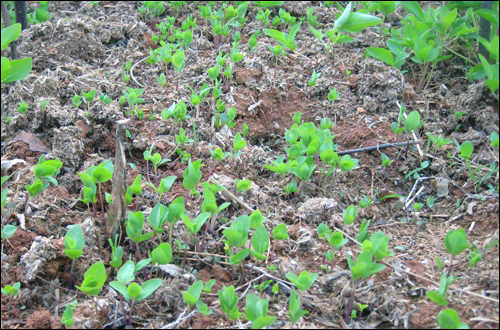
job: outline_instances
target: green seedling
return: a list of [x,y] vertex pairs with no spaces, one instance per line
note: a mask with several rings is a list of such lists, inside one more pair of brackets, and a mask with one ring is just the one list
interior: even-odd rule
[[185,133],[184,129],[182,128],[180,128],[180,130],[179,134],[175,134],[175,137],[177,145],[181,146],[184,144],[194,142],[194,140],[193,139],[189,139]]
[[124,64],[122,64],[122,79],[124,84],[128,83],[130,80],[130,76],[126,73],[129,72],[132,67],[132,61],[128,61],[126,65]]
[[130,115],[132,112],[132,117],[133,125],[135,125],[135,115],[137,108],[137,104],[144,103],[145,103],[144,99],[140,98],[140,96],[144,93],[144,89],[134,89],[127,86],[126,87],[126,91],[122,91],[124,97],[129,106],[129,108],[128,115],[130,119]]
[[328,95],[327,97],[329,101],[333,102],[337,100],[339,96],[339,92],[334,88],[335,89],[330,90]]
[[168,243],[162,243],[156,247],[151,253],[151,263],[152,261],[151,275],[155,265],[159,264],[160,265],[164,265],[169,264],[172,258],[172,249],[170,244]]
[[133,194],[134,195],[141,195],[142,193],[142,175],[140,174],[138,175],[137,175],[133,182],[131,186],[127,187],[126,194],[126,204],[128,205],[132,203]]
[[[464,160],[467,165],[471,179],[480,186],[483,182],[494,174],[498,169],[495,162],[493,162],[490,164],[480,166],[473,170],[469,162],[473,151],[473,146],[471,142],[467,140],[460,146],[460,153],[458,156],[464,159]],[[480,170],[488,165],[491,171],[486,175],[482,177]]]
[[318,24],[317,20],[317,16],[313,15],[314,13],[314,7],[307,7],[307,22],[311,25],[316,25]]
[[382,164],[384,168],[388,166],[391,162],[391,160],[386,154],[382,153],[381,152]]
[[446,249],[452,256],[450,263],[449,271],[447,276],[450,276],[453,262],[453,259],[459,254],[472,245],[467,243],[467,236],[464,229],[460,227],[460,229],[456,231],[452,229],[448,232],[444,240],[444,242]]
[[347,255],[348,264],[350,269],[353,283],[351,295],[349,302],[348,308],[345,319],[346,324],[349,324],[350,316],[351,312],[353,309],[354,297],[356,286],[362,281],[370,276],[383,270],[387,267],[384,265],[373,262],[373,255],[370,250],[366,250],[359,254],[358,257],[357,262],[355,262]]
[[460,319],[458,313],[453,309],[446,309],[439,312],[437,318],[438,325],[439,325],[441,329],[469,329],[468,325],[466,323],[460,322]]
[[177,177],[175,176],[169,176],[169,177],[161,179],[158,188],[155,187],[155,186],[148,182],[145,183],[159,194],[159,198],[160,202],[163,194],[169,192],[174,182]]
[[268,258],[264,255],[268,249],[269,245],[269,235],[266,228],[261,225],[256,229],[251,241],[252,246],[253,248],[250,252],[252,256],[256,258],[257,260],[262,261],[266,260]]
[[[231,204],[227,202],[222,204],[219,206],[217,205],[215,195],[218,191],[223,190],[217,184],[211,185],[208,183],[201,183],[204,189],[203,194],[204,201],[203,201],[201,206],[202,212],[209,212],[211,217],[210,226],[213,229],[215,225],[216,215],[217,214],[231,205]],[[203,250],[204,243],[208,229],[208,226],[206,226],[203,236],[202,242],[200,246],[200,250]]]
[[455,278],[452,276],[448,276],[444,273],[441,277],[439,289],[435,291],[427,291],[426,296],[435,303],[441,306],[445,306],[448,305],[448,300],[447,302],[446,296],[449,285],[450,285],[459,278]]
[[234,159],[240,156],[243,152],[239,151],[242,149],[247,145],[246,141],[242,138],[240,133],[238,132],[235,136],[234,140],[233,141],[233,146],[234,150],[235,151],[231,150],[231,157]]
[[9,238],[16,232],[17,228],[16,226],[12,225],[6,225],[1,231],[1,239],[7,239]]
[[270,17],[271,11],[268,9],[264,10],[266,11],[260,10],[257,14],[256,19],[260,21],[264,24],[264,27],[266,27],[269,25],[270,21]]
[[[93,183],[93,184],[98,183],[101,205],[102,205],[101,210],[102,222],[104,226],[106,222],[104,214],[104,205],[102,197],[102,193],[101,184],[106,182],[110,180],[113,176],[114,168],[113,163],[109,160],[100,164],[96,167],[94,167],[91,173],[91,178],[89,181]],[[84,180],[83,179],[82,175],[79,176]]]
[[222,311],[225,313],[227,318],[231,321],[238,319],[244,313],[240,313],[237,306],[238,300],[238,296],[234,294],[234,286],[227,287],[225,285],[222,290],[218,290],[218,295]]
[[245,316],[248,321],[252,322],[252,329],[261,329],[267,326],[271,326],[275,321],[277,317],[267,316],[268,311],[269,299],[261,299],[253,293],[249,293],[247,297],[246,302]]
[[9,305],[6,307],[9,309],[11,308],[11,304],[13,297],[17,295],[19,292],[21,284],[20,282],[16,282],[13,286],[7,285],[6,284],[4,288],[1,288],[1,293],[2,293],[7,296],[9,301]]
[[90,104],[94,99],[97,92],[97,90],[92,90],[87,93],[86,93],[82,91],[82,93],[87,103],[87,108],[89,112],[90,110]]
[[[143,154],[145,160],[148,161],[148,160],[152,162],[153,164],[154,169],[155,173],[155,181],[157,185],[158,183],[158,177],[157,170],[159,166],[169,161],[170,161],[170,159],[164,158],[162,159],[161,155],[158,153],[151,154],[155,144],[153,142],[153,144],[150,149],[151,150],[145,150]],[[147,168],[148,178],[149,176],[149,169],[148,164],[150,163],[147,163]],[[170,187],[173,182],[173,179],[170,185]],[[170,180],[166,183],[169,183],[171,179],[168,179]]]
[[322,223],[318,226],[317,230],[319,238],[319,239],[324,241],[327,240],[331,236],[332,232],[331,230],[326,224]]
[[168,210],[167,220],[169,223],[169,244],[172,244],[172,235],[173,227],[177,221],[181,219],[181,214],[185,214],[185,205],[184,198],[182,197],[178,197],[169,205]]
[[230,152],[225,152],[223,153],[221,148],[217,148],[216,150],[210,150],[211,153],[213,158],[216,160],[221,161],[229,155],[230,155]]
[[254,284],[253,287],[257,290],[258,290],[260,295],[264,294],[263,293],[267,288],[273,281],[274,280],[269,280],[264,282],[263,282],[259,284]]
[[311,165],[307,163],[312,163],[313,159],[312,157],[306,157],[302,156],[297,159],[290,162],[290,166],[288,170],[290,172],[294,174],[301,180],[305,181],[309,180],[314,171],[317,166],[318,165]]
[[276,241],[281,240],[285,240],[289,238],[289,236],[287,232],[287,229],[285,224],[280,224],[273,229],[273,236],[274,240],[273,245],[271,256],[273,259],[276,242]]
[[201,179],[202,175],[201,171],[201,167],[204,166],[201,159],[198,160],[192,163],[190,159],[187,167],[184,171],[183,174],[183,186],[191,192],[191,194],[195,194],[196,192],[195,188],[197,184]]
[[84,274],[84,279],[80,287],[76,285],[76,288],[90,296],[98,295],[100,292],[102,287],[106,281],[107,276],[105,268],[103,262],[97,262],[90,267]]
[[[332,261],[334,258],[334,254],[336,250],[341,250],[339,249],[347,243],[348,243],[348,240],[343,237],[342,233],[341,233],[337,231],[327,237],[327,239],[333,251],[329,251],[325,252],[324,257],[323,264],[325,264],[327,260],[328,261]],[[332,270],[333,268],[333,263],[332,265]]]
[[256,209],[256,210],[252,212],[250,216],[249,215],[250,227],[251,229],[255,229],[259,227],[265,222],[266,218],[265,219],[262,215],[262,212],[258,209]]
[[118,246],[118,240],[119,236],[120,235],[116,234],[114,242],[110,239],[108,239],[109,242],[112,249],[111,261],[109,262],[112,267],[117,268],[118,268],[122,265],[123,249],[121,246]]
[[293,284],[299,289],[300,293],[300,301],[302,301],[303,296],[304,292],[310,288],[313,284],[318,275],[318,273],[309,274],[307,270],[305,270],[301,272],[299,276],[293,273],[286,273],[285,275],[292,284]]
[[[314,69],[311,77],[308,81],[308,84],[310,87],[314,87],[316,84],[317,79],[321,76],[321,72],[319,72],[317,73]],[[309,99],[313,98],[312,97],[312,92],[310,88]]]
[[110,104],[112,100],[111,99],[108,95],[104,94],[101,94],[99,98],[99,100],[106,104],[107,105],[109,105]]
[[66,232],[64,243],[66,250],[63,251],[68,257],[72,259],[72,262],[69,274],[69,286],[71,290],[73,286],[72,283],[72,273],[74,266],[75,260],[80,257],[83,253],[83,248],[85,245],[85,241],[82,229],[79,225],[73,225],[67,233]]
[[427,133],[425,134],[429,137],[427,149],[429,149],[430,145],[431,140],[432,141],[434,145],[434,149],[435,151],[444,145],[452,143],[452,140],[448,139],[444,139],[441,134],[436,138],[435,136],[429,133]]
[[345,224],[348,225],[352,224],[356,218],[358,213],[358,209],[357,207],[353,205],[349,205],[342,215],[342,218]]
[[360,207],[364,209],[365,208],[369,207],[372,203],[372,202],[369,197],[370,196],[366,196],[360,200],[359,205]]
[[428,167],[430,163],[429,161],[425,161],[421,163],[420,167],[410,171],[409,172],[405,174],[405,180],[412,175],[413,175],[414,179],[418,179],[420,176],[420,174],[418,172]]
[[224,240],[224,242],[232,247],[242,247],[248,239],[248,231],[250,227],[250,221],[248,215],[242,215],[235,219],[228,229],[224,229],[223,234],[227,240]]
[[499,136],[496,132],[492,132],[490,136],[490,141],[492,146],[494,147],[498,147],[499,145]]
[[371,251],[373,255],[375,262],[381,260],[386,257],[390,257],[394,255],[394,251],[387,251],[389,242],[389,238],[381,231],[379,231],[372,235],[371,239],[363,241],[362,246],[363,251]]
[[[19,108],[18,106],[17,110],[19,113],[24,115],[26,112],[28,108],[28,104],[26,102],[22,101],[21,103],[20,101]],[[26,116],[23,116],[24,124],[24,129],[27,130],[26,120]]]
[[[179,215],[185,224],[188,230],[188,239],[189,241],[191,235],[194,234],[198,233],[199,231],[211,215],[209,212],[204,212],[199,215],[193,220],[190,219],[187,215],[183,214]],[[185,268],[186,263],[187,251],[187,245],[186,248],[184,256],[184,264],[183,268]],[[206,230],[205,233],[206,235]]]
[[310,312],[301,309],[302,305],[301,300],[301,296],[297,296],[296,291],[292,290],[291,292],[289,306],[289,316],[292,323],[293,324],[294,324],[303,316],[309,313]]
[[[19,81],[27,78],[32,68],[32,57],[14,60],[10,60],[6,57],[2,56],[1,63],[1,84],[12,82]],[[1,29],[1,49],[2,51],[6,50],[9,45],[10,44],[17,39],[18,39],[21,33],[21,23],[17,23],[10,26]]]
[[76,308],[78,303],[75,299],[72,303],[68,304],[66,304],[65,310],[61,319],[61,323],[63,323],[68,328],[74,325],[73,312]]
[[160,203],[156,203],[147,219],[150,224],[157,235],[160,241],[161,244],[162,242],[161,235],[159,235],[165,231],[166,230],[162,228],[167,221],[169,212],[168,207]]
[[268,164],[263,165],[268,169],[280,175],[284,178],[289,168],[289,163],[283,163],[285,155],[280,155],[275,161],[271,161],[272,166]]
[[138,243],[146,240],[150,238],[154,235],[154,232],[150,232],[143,234],[142,233],[144,222],[144,217],[143,212],[139,211],[134,213],[129,211],[127,220],[125,225],[127,234],[131,240],[135,242],[136,248],[140,256],[141,255]]
[[35,182],[31,185],[26,185],[25,187],[28,192],[24,205],[25,209],[24,215],[26,218],[27,211],[27,207],[29,199],[35,197],[47,188],[51,183],[58,186],[58,182],[53,176],[58,175],[63,164],[59,159],[46,161],[44,156],[42,155],[39,160],[38,163],[34,168]]
[[283,188],[286,194],[287,194],[288,200],[290,203],[290,196],[296,192],[298,191],[297,182],[295,181],[293,181],[291,182],[285,186]]
[[[109,283],[110,286],[122,294],[126,301],[131,300],[130,307],[129,315],[128,317],[130,321],[126,322],[131,324],[132,316],[133,305],[135,301],[139,301],[144,299],[148,297],[155,291],[159,288],[162,283],[162,279],[151,279],[147,281],[140,285],[134,282],[130,283],[128,286],[124,283],[119,281],[113,281]],[[126,267],[124,265],[122,268]]]
[[[203,281],[199,280],[189,287],[187,291],[182,291],[183,298],[186,303],[188,306],[188,311],[190,307],[191,306],[197,304],[199,301],[200,296],[204,286],[203,285]],[[189,319],[187,322],[187,326],[189,327]]]
[[255,34],[251,34],[253,35],[248,39],[248,51],[251,55],[256,48],[258,42],[257,41],[257,36]]
[[371,222],[371,220],[369,220],[363,219],[362,224],[361,223],[359,234],[356,235],[356,241],[357,241],[362,244],[365,240],[370,240],[370,234],[367,230]]
[[251,186],[251,181],[247,179],[243,180],[234,179],[237,184],[236,188],[238,192],[242,192],[248,190]]
[[163,110],[161,114],[163,120],[164,119],[168,119],[172,117],[173,116],[176,125],[177,125],[182,121],[187,119],[191,117],[187,114],[187,110],[186,105],[184,101],[181,101],[177,103],[174,102],[170,108]]
[[178,49],[174,55],[173,54],[172,61],[173,65],[177,75],[176,91],[178,91],[178,87],[179,77],[180,73],[185,66],[185,55],[184,51],[179,50]]

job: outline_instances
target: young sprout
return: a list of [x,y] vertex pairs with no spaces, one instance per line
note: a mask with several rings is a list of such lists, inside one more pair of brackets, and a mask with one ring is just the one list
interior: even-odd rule
[[[18,109],[17,109],[19,113],[24,115],[26,112],[28,108],[28,104],[26,102],[22,101],[23,102],[20,102]],[[23,116],[24,122],[24,129],[27,130],[26,120],[26,116]]]
[[271,316],[267,316],[268,310],[269,298],[261,299],[253,293],[248,293],[247,297],[246,302],[245,316],[248,321],[252,322],[252,329],[261,329],[265,327],[270,326],[274,323],[277,317]]
[[273,239],[274,237],[273,245],[272,249],[271,256],[273,259],[275,249],[276,241],[281,240],[285,240],[289,238],[289,234],[288,236],[286,225],[283,223],[274,228],[273,231]]
[[[316,72],[314,69],[311,77],[308,81],[308,85],[311,87],[313,87],[316,85],[316,80],[321,76],[321,72],[316,73]],[[309,98],[310,100],[312,97],[312,88],[310,89]]]
[[328,96],[327,96],[329,101],[333,102],[337,100],[339,95],[339,93],[335,88],[331,90],[330,89]]
[[19,292],[19,291],[21,284],[20,282],[16,282],[13,286],[7,285],[3,288],[1,288],[1,293],[2,293],[7,296],[9,300],[9,304],[7,307],[9,310],[11,307],[11,302],[14,296],[16,296]]
[[291,293],[289,305],[289,316],[292,323],[293,324],[294,324],[303,316],[309,313],[310,312],[301,309],[302,305],[301,299],[301,295],[297,297],[296,291],[294,289]]
[[239,318],[244,313],[240,313],[237,306],[238,301],[238,297],[234,293],[234,286],[227,287],[225,285],[222,290],[218,290],[218,295],[222,311],[226,314],[226,317],[230,320],[228,321],[233,321]]
[[173,54],[172,61],[173,65],[177,75],[176,92],[178,91],[178,87],[180,71],[185,67],[185,55],[184,51],[179,50],[178,49],[174,55]]
[[66,304],[65,310],[61,319],[61,323],[62,323],[67,327],[69,328],[74,325],[73,312],[76,309],[77,305],[77,300],[74,300],[72,303],[68,304]]
[[70,229],[66,234],[64,242],[66,249],[64,252],[68,257],[72,259],[71,267],[69,274],[69,285],[70,289],[73,289],[72,278],[72,273],[74,266],[75,260],[80,257],[83,253],[83,248],[85,244],[85,241],[82,229],[79,225],[73,225]]

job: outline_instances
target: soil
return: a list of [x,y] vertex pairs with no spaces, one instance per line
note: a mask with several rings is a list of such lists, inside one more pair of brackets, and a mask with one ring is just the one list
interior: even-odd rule
[[[161,328],[173,323],[175,328],[223,328],[228,324],[215,293],[224,286],[234,285],[239,296],[256,290],[240,284],[241,274],[224,261],[223,228],[237,217],[259,208],[267,219],[264,224],[269,231],[284,222],[291,238],[277,243],[274,257],[248,272],[247,281],[255,285],[269,279],[287,281],[286,273],[306,270],[320,274],[312,287],[304,294],[304,309],[310,311],[294,327],[305,328],[437,328],[436,314],[443,308],[430,301],[424,292],[438,289],[442,272],[435,263],[439,256],[447,270],[451,259],[442,241],[450,229],[465,228],[470,242],[483,252],[489,242],[498,238],[498,171],[480,186],[474,184],[454,142],[428,154],[426,141],[419,151],[414,145],[352,154],[359,162],[358,169],[328,177],[317,169],[310,182],[301,182],[300,193],[287,197],[282,187],[297,178],[290,173],[284,178],[264,167],[288,147],[283,133],[293,125],[292,116],[300,110],[303,122],[319,123],[322,118],[330,118],[339,152],[408,140],[392,132],[390,124],[398,119],[400,103],[409,111],[418,110],[425,123],[414,137],[423,141],[426,133],[474,143],[473,168],[499,161],[499,150],[488,142],[490,133],[499,131],[499,104],[482,81],[472,83],[464,77],[469,67],[458,57],[440,63],[428,88],[419,92],[410,74],[405,75],[377,60],[363,55],[365,47],[381,47],[386,43],[372,27],[352,36],[356,42],[334,46],[330,59],[304,22],[297,37],[296,53],[276,61],[267,48],[277,42],[261,33],[256,50],[249,54],[245,43],[255,29],[264,28],[256,18],[258,7],[250,2],[246,21],[241,30],[243,60],[234,65],[231,85],[220,97],[227,105],[236,107],[236,127],[216,132],[209,113],[211,93],[200,106],[200,118],[190,103],[191,88],[198,92],[203,83],[212,84],[207,74],[219,51],[226,55],[231,49],[231,37],[216,50],[210,25],[200,14],[196,4],[189,2],[176,12],[169,5],[158,21],[174,16],[176,28],[191,14],[198,19],[176,91],[175,71],[169,66],[170,83],[164,88],[156,81],[165,66],[141,61],[149,56],[144,34],[161,35],[153,23],[138,12],[139,2],[102,1],[95,7],[89,2],[50,2],[51,20],[22,31],[18,47],[20,57],[33,57],[33,70],[23,82],[1,84],[2,142],[2,176],[9,175],[7,204],[1,222],[19,227],[12,237],[2,241],[2,286],[21,282],[20,293],[11,300],[2,294],[2,328],[64,328],[60,320],[66,304],[78,299],[73,328],[125,327],[120,295],[108,285],[117,273],[109,265],[111,250],[99,214],[109,206],[98,203],[96,218],[79,199],[83,185],[77,173],[108,159],[115,161],[117,121],[127,118],[128,107],[118,101],[126,87],[143,88],[145,119],[125,124],[130,134],[124,144],[127,167],[127,186],[142,173],[142,194],[134,197],[128,211],[150,213],[159,196],[143,182],[155,179],[147,174],[143,153],[155,143],[155,151],[172,160],[158,167],[159,177],[174,175],[178,177],[161,202],[167,205],[182,195],[191,219],[200,213],[202,198],[191,195],[181,184],[186,166],[176,154],[175,136],[181,126],[192,139],[195,125],[199,141],[181,147],[193,160],[202,159],[202,182],[214,179],[239,198],[240,202],[219,191],[216,203],[228,202],[232,205],[219,214],[205,244],[205,256],[188,255],[186,267],[181,269],[182,255],[173,242],[174,270],[152,272],[164,282],[153,295],[134,304],[132,328]],[[447,298],[450,305],[471,328],[498,328],[499,253],[498,245],[485,252],[481,261],[470,270],[467,251],[453,259],[453,275],[458,278],[450,287]],[[383,260],[388,268],[362,282],[356,289],[355,301],[369,306],[348,325],[343,322],[352,288],[346,254],[354,257],[356,246],[354,240],[363,219],[371,220],[369,232],[383,231],[390,239],[389,248],[395,255]],[[71,261],[64,253],[64,235],[72,224],[80,224],[86,237],[85,253],[75,261],[73,280],[79,286],[88,267],[102,260],[108,269],[108,279],[96,300],[109,315],[112,325],[89,297],[68,286]],[[52,185],[30,202],[24,219],[25,185],[33,183],[33,168],[42,154],[48,159],[59,158],[64,164],[57,178],[59,187]],[[181,295],[197,279],[218,281],[205,301],[214,312],[207,317],[196,313],[188,320],[181,318],[190,312]],[[330,247],[318,238],[317,227],[321,223],[342,231],[350,241],[337,252],[329,270],[322,270],[323,254]],[[270,298],[269,315],[278,317],[272,328],[292,328],[288,313],[289,292],[280,286],[279,295],[266,290],[262,296]],[[336,11],[319,2],[285,2],[283,8],[295,17],[305,17],[307,6],[313,6],[322,26],[333,26]],[[224,152],[232,150],[232,136],[241,131],[245,122],[249,126],[248,143],[239,159],[214,161],[209,151],[221,146]],[[160,243],[155,235],[138,246],[123,236],[124,260],[139,261]],[[161,120],[161,111],[180,101],[185,101],[191,118],[176,125],[172,119]],[[111,97],[111,105],[96,101],[73,108],[71,97],[94,89]],[[367,195],[375,202],[360,212],[353,226],[342,223],[342,212],[351,204],[357,205]],[[405,198],[383,198],[390,195],[409,196],[413,188],[420,192],[414,201],[425,204],[419,212],[401,210]],[[173,237],[194,246],[182,221],[173,227]],[[131,60],[134,64],[128,84],[122,81],[122,65]],[[237,192],[235,179],[250,179],[252,188],[244,192]],[[404,176],[427,160],[430,165],[416,173],[427,180]],[[314,69],[322,74],[313,88],[306,84]],[[30,105],[25,115],[19,115],[16,109],[22,100]],[[402,9],[388,16],[387,24],[401,20]],[[341,95],[332,103],[326,97],[334,87]],[[382,167],[380,151],[393,160],[389,166]],[[6,169],[4,160],[24,160]],[[455,51],[466,55],[469,50],[455,44]],[[103,192],[111,193],[111,181],[102,185]],[[437,197],[432,209],[426,203],[429,196]],[[273,273],[265,267],[271,264],[278,265]],[[39,100],[50,101],[44,111]],[[147,279],[138,272],[137,281],[141,283]],[[243,316],[233,326],[245,324]],[[457,119],[453,111],[466,113]],[[153,231],[147,222],[143,232]],[[402,68],[411,71],[411,61]],[[255,263],[250,257],[243,264]],[[444,181],[444,189],[435,183]],[[242,312],[244,298],[238,305]],[[272,8],[272,18],[278,9]]]

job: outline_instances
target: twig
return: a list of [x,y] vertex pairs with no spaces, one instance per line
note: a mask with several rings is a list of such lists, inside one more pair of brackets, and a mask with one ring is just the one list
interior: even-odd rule
[[145,87],[143,85],[138,82],[135,78],[133,74],[133,70],[135,67],[137,65],[145,60],[146,60],[150,57],[148,56],[144,58],[138,62],[133,65],[130,70],[130,74],[132,78],[136,83],[137,84],[141,87]]
[[410,141],[408,142],[400,142],[388,144],[386,144],[370,147],[355,149],[344,151],[339,151],[338,154],[339,156],[360,152],[365,152],[375,150],[388,148],[393,147],[403,146],[412,145],[417,145],[422,143],[419,141]]
[[[212,183],[214,183],[223,188],[222,191],[228,195],[233,200],[247,209],[252,212],[254,211],[252,208],[245,203],[239,198],[233,194],[219,183],[212,175],[209,179]],[[229,224],[231,223],[226,223]]]
[[186,308],[179,316],[175,322],[168,324],[160,329],[169,329],[174,327],[179,324],[183,321],[189,318],[197,312],[197,309],[193,310],[188,316],[184,317],[183,317],[185,314],[187,310]]
[[[416,181],[410,193],[406,199],[405,208],[406,208],[410,205],[414,198],[411,198],[411,197],[417,186],[420,181],[426,180],[432,178],[430,177],[419,177]],[[418,194],[415,195],[415,196],[416,197]]]

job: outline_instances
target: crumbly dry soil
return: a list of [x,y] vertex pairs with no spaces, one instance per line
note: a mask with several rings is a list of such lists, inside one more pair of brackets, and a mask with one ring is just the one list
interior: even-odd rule
[[[464,228],[473,244],[482,251],[492,239],[498,239],[498,194],[488,190],[487,184],[498,187],[498,172],[479,187],[474,185],[454,143],[426,155],[414,147],[383,149],[393,162],[383,169],[379,150],[354,154],[360,165],[356,170],[329,178],[317,170],[311,183],[303,183],[299,196],[285,196],[282,187],[296,178],[289,174],[284,179],[264,167],[287,147],[283,132],[291,126],[293,113],[301,110],[304,121],[319,123],[320,118],[330,118],[340,151],[404,141],[389,129],[399,112],[398,103],[403,103],[409,111],[418,110],[426,123],[416,134],[425,139],[425,132],[474,143],[473,167],[498,161],[500,151],[489,144],[489,133],[498,131],[498,103],[483,82],[471,83],[464,78],[468,68],[459,58],[439,64],[427,91],[417,91],[411,78],[376,60],[362,57],[365,47],[382,46],[385,42],[373,28],[354,35],[355,42],[334,47],[334,58],[327,58],[323,48],[303,24],[297,38],[297,55],[283,58],[277,64],[266,46],[276,44],[273,39],[260,35],[256,51],[248,55],[245,44],[253,30],[264,28],[255,18],[258,8],[250,3],[245,24],[241,30],[244,59],[235,66],[230,88],[221,99],[237,109],[236,126],[228,133],[214,131],[209,114],[210,98],[201,105],[199,119],[190,104],[191,87],[198,91],[203,83],[211,84],[206,69],[215,65],[214,39],[209,24],[199,15],[196,4],[190,3],[176,13],[169,7],[159,20],[175,15],[177,27],[190,13],[199,19],[192,44],[186,54],[186,66],[179,76],[179,91],[172,82],[164,88],[156,80],[165,67],[141,61],[149,55],[143,33],[160,35],[151,22],[138,13],[139,2],[102,1],[96,8],[89,2],[50,2],[51,20],[22,32],[18,48],[21,57],[33,57],[33,71],[25,81],[1,85],[2,139],[2,161],[13,159],[24,160],[1,174],[9,176],[8,204],[1,223],[18,225],[18,231],[8,240],[2,241],[2,286],[21,281],[21,292],[11,302],[2,294],[2,328],[64,328],[60,320],[66,304],[77,299],[74,328],[99,328],[112,326],[89,298],[68,286],[71,260],[64,255],[64,236],[69,225],[81,224],[87,240],[83,255],[75,262],[74,279],[78,286],[89,266],[100,260],[108,265],[111,252],[99,216],[95,217],[78,198],[83,184],[76,173],[115,157],[116,121],[125,118],[128,108],[118,102],[126,86],[145,89],[142,107],[156,119],[139,121],[127,125],[132,137],[125,140],[126,160],[138,169],[127,168],[127,185],[139,174],[147,181],[144,153],[154,142],[158,153],[173,160],[159,167],[158,175],[179,177],[162,202],[166,204],[183,195],[191,218],[200,212],[202,198],[192,197],[181,184],[185,166],[174,152],[177,128],[172,120],[161,121],[160,111],[184,99],[192,118],[180,124],[191,138],[194,122],[198,133],[198,143],[183,148],[195,159],[203,159],[203,182],[213,177],[252,209],[260,209],[268,220],[264,224],[269,230],[285,222],[291,238],[277,244],[273,262],[279,266],[270,276],[286,281],[285,273],[307,271],[320,273],[313,287],[305,295],[304,308],[310,312],[294,326],[301,328],[346,328],[343,320],[352,288],[346,258],[357,248],[352,240],[336,254],[330,273],[320,269],[327,245],[317,238],[317,225],[324,223],[353,239],[363,218],[371,220],[370,233],[381,230],[389,237],[394,256],[386,260],[387,269],[366,280],[356,291],[356,302],[369,306],[348,328],[436,328],[436,314],[442,309],[426,297],[425,290],[437,290],[441,273],[434,260],[439,256],[447,267],[450,261],[442,240],[450,229]],[[238,295],[256,291],[240,285],[239,269],[233,281],[230,265],[212,257],[188,255],[186,270],[176,274],[160,271],[155,274],[164,281],[154,295],[134,305],[133,328],[161,328],[177,320],[187,307],[181,295],[196,279],[217,279],[214,291],[234,284]],[[453,275],[461,277],[448,290],[449,307],[458,310],[462,322],[473,328],[498,328],[499,295],[498,245],[486,253],[478,266],[469,271],[466,252],[454,259]],[[343,225],[342,210],[368,196],[373,200],[392,194],[408,196],[414,187],[419,193],[415,201],[425,203],[430,195],[436,196],[439,179],[447,189],[432,207],[409,213],[398,207],[400,199],[389,198],[362,209],[354,226]],[[64,164],[58,179],[59,187],[53,185],[29,202],[26,220],[22,217],[27,184],[33,182],[33,167],[43,153],[48,159],[59,158]],[[116,274],[108,266],[108,280],[97,299],[117,327],[124,327],[120,296],[108,284]],[[213,161],[209,150],[220,146],[226,152],[232,148],[232,137],[245,123],[249,126],[248,144],[238,160]],[[188,322],[192,328],[220,328],[228,324],[214,293],[205,297],[213,312],[210,316],[193,315]],[[307,5],[313,6],[321,24],[332,27],[336,13],[317,2],[285,2],[283,7],[294,16],[305,17]],[[280,286],[280,294],[264,293],[270,298],[269,315],[278,316],[273,328],[290,328],[286,290]],[[71,99],[75,93],[95,89],[110,96],[112,103],[92,102],[87,119],[87,103],[74,110]],[[156,237],[136,245],[123,238],[124,259],[140,260],[159,243]],[[128,210],[149,213],[158,199],[153,190],[143,183],[143,194],[134,198]],[[223,222],[217,221],[206,242],[205,253],[224,256],[224,245],[221,241]],[[232,203],[219,217],[231,220],[250,211],[222,192],[217,201]],[[405,174],[429,160],[430,166],[418,173],[429,180],[404,179]],[[131,59],[134,64],[129,84],[122,81],[122,65]],[[187,230],[180,222],[174,226],[173,236],[187,243]],[[252,189],[238,193],[234,179],[251,179]],[[249,272],[248,280],[258,284],[269,278],[256,269]],[[20,101],[29,103],[24,131],[24,117],[16,113]],[[306,85],[313,69],[322,73],[315,87]],[[334,87],[341,93],[337,102],[328,102],[327,93]],[[388,16],[387,24],[401,20],[402,10]],[[232,48],[229,40],[218,48],[224,55]],[[40,107],[39,100],[50,100],[44,112]],[[178,248],[174,245],[175,264],[180,264]],[[103,184],[103,191],[111,193],[111,182]],[[455,45],[457,51],[467,56],[467,50]],[[456,120],[453,110],[466,114]],[[174,327],[187,327],[186,319]],[[234,326],[245,323],[243,316]],[[244,310],[244,298],[238,306]],[[136,280],[145,281],[143,273]],[[169,78],[175,75],[169,67]]]

